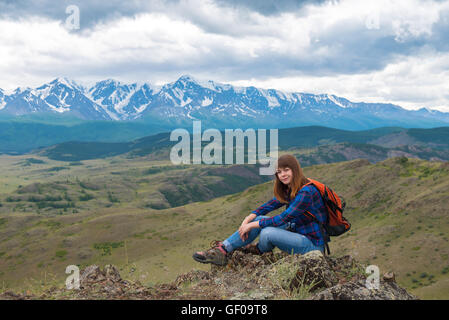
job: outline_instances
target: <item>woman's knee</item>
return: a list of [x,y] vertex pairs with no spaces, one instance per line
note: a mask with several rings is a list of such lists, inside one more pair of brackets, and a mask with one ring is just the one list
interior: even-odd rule
[[266,227],[262,229],[259,236],[260,237],[260,241],[269,241],[272,236],[272,235],[276,230],[276,228],[272,227]]

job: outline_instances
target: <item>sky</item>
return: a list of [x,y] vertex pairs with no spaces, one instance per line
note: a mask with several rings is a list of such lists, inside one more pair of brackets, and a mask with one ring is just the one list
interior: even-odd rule
[[111,78],[127,83],[147,83],[159,85],[174,81],[185,73],[199,80],[209,80],[241,86],[252,86],[277,89],[290,92],[325,93],[344,97],[354,102],[389,102],[408,109],[426,108],[449,112],[449,1],[414,0],[378,1],[344,0],[301,1],[297,0],[126,0],[91,0],[87,1],[63,0],[0,0],[0,88],[8,92],[18,87],[37,87],[58,77],[66,77],[87,86],[99,81]]

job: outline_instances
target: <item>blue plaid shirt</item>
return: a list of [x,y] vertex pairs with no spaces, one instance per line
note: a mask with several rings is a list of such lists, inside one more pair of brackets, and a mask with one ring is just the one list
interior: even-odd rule
[[[321,222],[325,222],[327,214],[325,206],[320,194],[316,187],[312,185],[308,185],[299,190],[294,199],[289,201],[287,209],[280,214],[272,217],[259,220],[259,226],[263,228],[268,226],[272,226],[276,227],[289,222],[295,223],[295,229],[294,231],[307,237],[313,243],[318,246],[324,245],[324,239],[318,223],[314,222],[310,216],[305,212],[307,211],[311,213]],[[274,198],[265,203],[251,213],[258,215],[264,215],[287,204],[279,202],[274,196]]]

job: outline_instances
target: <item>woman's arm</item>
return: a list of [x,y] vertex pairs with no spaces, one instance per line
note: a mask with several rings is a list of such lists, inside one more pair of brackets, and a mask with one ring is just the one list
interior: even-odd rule
[[251,213],[257,215],[255,216],[263,215],[279,208],[287,204],[283,203],[282,203],[275,198],[277,197],[273,197],[273,198],[262,205],[258,208],[252,211]]
[[252,213],[246,217],[245,218],[242,223],[242,225],[246,224],[254,220],[257,216],[255,213]]
[[[253,228],[254,227],[256,223],[258,228],[258,222],[256,221],[253,222],[253,221],[257,215],[253,213],[252,213],[246,217],[241,224],[241,225],[239,228],[239,233],[242,240],[245,241],[247,237],[247,234],[245,237],[244,235],[247,231],[247,225],[251,223],[252,223]],[[251,227],[250,231],[252,229]]]
[[278,226],[290,221],[300,215],[303,215],[308,208],[309,208],[312,203],[312,193],[310,189],[306,187],[300,190],[288,208],[280,214],[270,218],[265,218],[258,221],[260,227],[263,228],[269,226]]
[[259,228],[259,221],[253,221],[257,216],[265,214],[281,207],[286,204],[279,202],[275,197],[268,201],[255,210],[252,211],[243,221],[239,229],[239,233],[242,240],[245,241],[248,236],[248,232],[254,228]]

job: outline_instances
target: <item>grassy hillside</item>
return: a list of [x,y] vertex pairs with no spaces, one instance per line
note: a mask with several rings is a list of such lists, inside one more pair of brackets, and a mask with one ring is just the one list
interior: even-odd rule
[[[232,194],[163,209],[136,206],[135,200],[127,199],[135,196],[135,189],[128,193],[112,193],[121,200],[108,207],[103,204],[111,203],[106,194],[95,204],[77,212],[48,216],[26,210],[13,212],[4,209],[10,205],[3,200],[0,209],[0,284],[5,288],[18,288],[38,290],[56,283],[60,286],[65,282],[65,267],[70,264],[83,265],[112,263],[120,267],[124,277],[150,284],[172,281],[176,276],[193,268],[207,270],[209,266],[196,263],[191,258],[192,251],[207,248],[211,240],[224,238],[236,229],[247,214],[272,196],[272,182],[269,181]],[[304,169],[307,176],[317,179],[328,184],[344,197],[348,204],[346,215],[352,224],[352,230],[340,238],[334,238],[330,244],[332,254],[349,253],[364,263],[379,265],[381,273],[391,269],[397,273],[398,283],[421,298],[449,298],[449,257],[448,238],[449,224],[447,204],[449,199],[449,164],[402,158],[394,158],[373,164],[365,160],[358,160],[308,167]],[[106,186],[112,188],[115,182],[125,185],[132,171],[141,176],[143,162],[115,158],[109,164],[104,160],[86,161],[69,169],[87,189],[79,185],[71,191],[84,189],[87,194],[105,192],[94,189],[95,172],[104,176]],[[36,187],[33,180],[43,173],[32,166],[56,166],[52,163],[41,163],[16,167],[17,172],[23,171],[23,175],[6,176],[2,170],[2,182],[9,182],[0,192],[5,197],[12,193],[24,195],[17,190]],[[56,182],[65,170],[48,172],[48,187],[56,189]],[[104,174],[108,171],[126,173],[126,179],[113,181],[121,174]],[[212,182],[221,172],[202,175]],[[17,188],[26,176],[31,184]],[[161,173],[154,172],[140,179],[149,179]],[[180,182],[184,174],[173,177]],[[173,172],[188,170],[179,168],[165,173]],[[23,157],[23,165],[30,161]],[[210,172],[207,167],[199,172]],[[184,187],[186,194],[191,186]],[[150,193],[145,198],[152,200]],[[137,189],[137,196],[143,190]],[[148,160],[144,166],[148,170]]]
[[59,214],[72,214],[107,207],[124,207],[161,209],[181,206],[188,203],[206,200],[241,191],[251,186],[268,181],[271,177],[259,175],[259,166],[237,165],[224,167],[222,166],[172,165],[168,162],[155,161],[151,162],[141,158],[133,160],[120,158],[65,163],[42,158],[21,156],[21,157],[4,156],[0,158],[0,163],[5,170],[0,177],[4,182],[0,189],[0,213],[27,212],[45,216],[53,216]]
[[312,148],[292,149],[287,152],[294,154],[303,165],[306,166],[352,160],[363,158],[368,160],[373,163],[387,159],[387,158],[403,156],[413,158],[418,158],[428,160],[432,160],[445,161],[449,160],[449,149],[441,150],[422,146],[410,145],[405,145],[388,148],[372,144],[343,142],[331,145],[325,145]]

